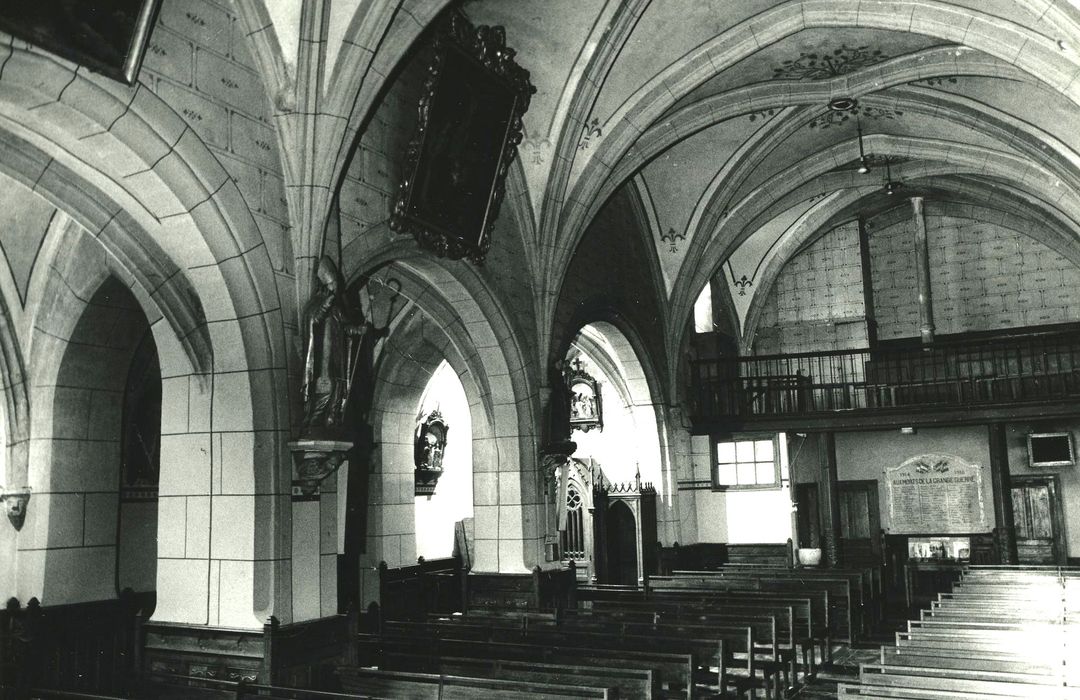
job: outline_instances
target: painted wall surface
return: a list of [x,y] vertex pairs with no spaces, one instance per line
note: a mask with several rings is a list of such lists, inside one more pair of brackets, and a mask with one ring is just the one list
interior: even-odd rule
[[983,491],[987,523],[992,527],[994,523],[992,483],[990,478],[988,432],[984,425],[940,428],[920,428],[914,435],[903,435],[898,430],[837,433],[836,438],[837,469],[839,481],[877,479],[882,528],[888,530],[891,524],[889,519],[887,497],[882,480],[882,472],[885,468],[897,466],[909,458],[929,453],[952,455],[982,467]]
[[1021,476],[1033,474],[1054,474],[1058,476],[1064,519],[1063,528],[1067,544],[1067,557],[1080,557],[1080,466],[1031,468],[1027,447],[1027,435],[1032,432],[1052,432],[1067,431],[1072,433],[1073,446],[1076,450],[1080,436],[1080,419],[1008,424],[1006,432],[1009,468],[1012,476]]
[[[690,505],[688,496],[693,493],[694,521],[690,528],[683,526],[682,533],[696,532],[695,542],[741,544],[764,543],[783,543],[793,536],[791,495],[788,488],[717,491],[711,490],[711,450],[708,436],[692,436],[692,448],[693,490],[686,489],[688,483],[680,479],[683,490],[680,494],[681,511],[685,513]],[[688,539],[684,544],[693,543]]]
[[[995,222],[992,212],[928,201],[925,214],[929,251],[934,322],[938,335],[1070,322],[1080,319],[1074,291],[1080,283],[1080,270],[1058,253],[1024,233]],[[880,339],[918,337],[918,310],[915,286],[914,224],[909,211],[902,208],[868,220],[875,311]]]
[[792,258],[781,271],[763,304],[760,323],[754,341],[754,354],[772,354],[857,348],[865,347],[867,343],[862,277],[857,224],[853,221],[841,225],[830,231]]
[[[994,212],[950,203],[927,202],[925,209],[935,330],[940,335],[1080,321],[1074,290],[1080,285],[1080,270],[1060,254],[1026,234],[997,221]],[[754,354],[761,355],[867,347],[867,339],[857,224],[851,220],[831,230],[788,260],[762,303],[760,322],[753,340]],[[919,314],[915,284],[914,224],[909,207],[902,206],[867,220],[874,309],[880,339],[918,337]]]

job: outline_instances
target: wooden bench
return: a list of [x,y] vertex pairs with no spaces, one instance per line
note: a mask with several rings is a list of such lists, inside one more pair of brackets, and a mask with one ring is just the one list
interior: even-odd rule
[[425,623],[386,622],[385,632],[428,639],[431,643],[438,639],[471,639],[476,641],[525,643],[594,650],[599,649],[654,652],[670,652],[690,654],[696,674],[693,680],[713,686],[718,692],[728,684],[727,654],[723,640],[716,638],[670,637],[656,635],[622,635],[611,633],[562,630],[519,630],[488,625]]
[[760,657],[764,654],[761,665],[767,675],[779,672],[783,677],[784,687],[790,688],[797,677],[797,663],[793,645],[793,617],[790,607],[782,609],[786,614],[778,616],[774,611],[769,612],[744,608],[740,610],[729,609],[721,611],[714,608],[700,609],[694,612],[681,614],[657,610],[627,610],[616,607],[604,609],[575,609],[563,611],[561,615],[562,619],[593,619],[608,622],[627,622],[637,624],[654,625],[657,630],[669,625],[686,624],[709,627],[735,624],[749,626],[754,630],[755,654]]
[[808,630],[808,637],[822,648],[822,662],[831,663],[833,642],[836,626],[832,624],[834,614],[829,591],[825,587],[809,586],[796,590],[786,585],[773,590],[762,586],[761,582],[717,577],[702,577],[673,576],[669,577],[651,577],[647,583],[648,587],[647,595],[650,600],[672,595],[693,596],[703,599],[721,594],[725,600],[746,599],[790,600],[797,597],[810,600],[812,619],[816,624]]
[[[718,685],[722,688],[732,685],[738,693],[750,692],[755,687],[762,687],[779,697],[782,693],[780,677],[782,669],[777,658],[772,665],[763,665],[757,660],[754,627],[748,624],[720,623],[707,625],[651,620],[647,622],[592,618],[577,616],[556,620],[550,615],[509,614],[456,616],[434,624],[447,628],[488,629],[492,639],[510,640],[519,638],[533,639],[546,634],[556,641],[563,637],[583,636],[591,642],[612,645],[612,640],[628,640],[655,637],[669,639],[691,639],[700,641],[719,642],[726,651],[713,665],[719,668]],[[616,642],[612,648],[623,647],[624,643]]]
[[835,569],[821,570],[802,569],[794,570],[765,570],[735,567],[708,572],[676,571],[672,576],[693,577],[718,576],[730,579],[753,581],[760,590],[800,591],[811,586],[821,586],[830,593],[830,608],[831,632],[836,640],[851,643],[857,641],[859,634],[869,630],[869,616],[865,614],[865,602],[870,585],[870,575],[863,571],[852,571]]
[[728,570],[747,569],[756,571],[776,573],[796,573],[805,576],[844,574],[860,576],[861,597],[864,614],[864,631],[870,632],[872,624],[879,622],[883,618],[885,610],[885,600],[883,574],[881,566],[870,567],[825,569],[781,567],[767,565],[736,563],[728,563],[714,569],[719,570]]
[[[157,672],[146,672],[132,679],[132,689],[124,697],[151,698],[158,700],[273,700],[360,700],[374,696],[322,691],[200,677],[187,676]],[[83,695],[66,693],[62,691],[35,691],[31,692],[33,698],[104,698],[99,695]]]
[[[977,676],[967,678],[934,673],[933,669],[919,668],[898,669],[874,664],[863,664],[860,669],[859,681],[861,686],[932,690],[950,692],[981,693],[983,697],[1038,698],[1042,700],[1080,700],[1080,688],[1069,688],[1058,685],[1024,682],[1018,675],[1009,680],[982,680]],[[1006,674],[998,674],[999,678]]]
[[[716,639],[722,643],[725,650],[724,671],[720,679],[720,687],[733,686],[737,693],[751,693],[759,686],[779,700],[783,694],[781,679],[784,666],[778,655],[772,653],[765,664],[759,657],[759,640],[771,646],[775,639],[775,618],[770,618],[752,622],[748,621],[716,620],[707,623],[666,619],[645,621],[623,620],[585,616],[568,616],[558,622],[545,622],[530,626],[529,633],[547,629],[555,634],[565,633],[614,634],[621,638],[657,635],[668,638]],[[759,635],[759,630],[765,630],[769,638],[763,640]]]
[[604,665],[586,664],[551,663],[528,660],[491,659],[474,657],[434,657],[426,653],[402,653],[384,652],[381,657],[379,669],[416,672],[474,678],[505,679],[538,682],[550,684],[567,683],[578,685],[616,688],[621,699],[648,700],[661,697],[658,674],[649,669],[610,668]]
[[[870,700],[987,700],[987,696],[980,692],[967,692],[960,690],[938,690],[922,688],[906,688],[886,686],[875,686],[855,685],[848,683],[839,683],[837,690],[837,698],[859,698]],[[998,697],[1017,697],[1015,696],[994,696]]]
[[981,570],[965,574],[952,593],[942,594],[918,620],[909,621],[906,631],[897,633],[895,648],[882,647],[879,662],[860,666],[860,684],[840,684],[837,697],[890,698],[1041,698],[1065,700],[1080,699],[1080,624],[1072,622],[1063,605],[1067,582],[1078,579],[1058,576],[1053,572],[1028,572],[1019,567],[1007,571]]
[[430,658],[460,658],[484,661],[523,661],[550,664],[583,665],[624,672],[631,678],[638,673],[648,673],[656,684],[665,690],[665,697],[681,696],[690,699],[694,688],[694,667],[691,655],[666,652],[646,652],[619,650],[568,648],[553,645],[495,642],[441,638],[436,640],[384,634],[379,636],[373,635],[360,635],[360,660],[366,664],[379,664],[388,655],[400,657],[408,656]]
[[789,610],[792,617],[790,632],[778,624],[778,630],[785,632],[784,641],[801,650],[804,674],[812,677],[816,673],[815,645],[821,644],[822,658],[826,658],[828,644],[828,632],[824,614],[827,605],[826,594],[809,593],[806,597],[796,597],[775,593],[731,589],[719,591],[714,588],[665,590],[621,589],[616,587],[590,586],[579,589],[579,599],[596,609],[608,610],[613,609],[640,610],[670,614],[683,618],[713,611],[722,613],[733,608],[745,611],[757,611],[783,617]]
[[592,698],[606,700],[617,700],[619,696],[615,687],[599,687],[561,683],[547,683],[501,679],[473,678],[445,675],[387,671],[354,667],[339,667],[338,675],[345,692],[359,693],[367,697],[401,700],[462,700],[481,699],[502,700],[508,697],[527,697],[542,700],[567,700],[573,698]]
[[1012,654],[981,654],[969,651],[955,654],[945,654],[933,652],[923,652],[917,649],[905,650],[883,646],[880,653],[879,665],[894,667],[918,667],[942,670],[952,670],[981,673],[990,672],[1004,672],[1023,675],[1032,675],[1057,679],[1058,683],[1067,685],[1065,669],[1059,660],[1036,656],[1029,658]]

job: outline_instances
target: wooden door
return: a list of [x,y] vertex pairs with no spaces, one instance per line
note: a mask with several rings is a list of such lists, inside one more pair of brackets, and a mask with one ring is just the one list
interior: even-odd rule
[[610,507],[606,515],[606,535],[608,576],[605,582],[632,586],[638,584],[637,526],[635,517],[629,506],[621,501],[616,501]]
[[798,544],[799,548],[810,548],[821,547],[820,529],[820,519],[818,501],[818,487],[816,483],[801,483],[796,485],[797,522]]
[[1018,562],[1022,564],[1064,564],[1063,548],[1061,538],[1061,506],[1058,496],[1057,477],[1052,475],[1012,478],[1011,484],[1014,524],[1017,544]]
[[840,526],[840,543],[842,560],[846,566],[857,567],[881,565],[880,521],[877,482],[873,479],[864,481],[842,481],[838,483]]

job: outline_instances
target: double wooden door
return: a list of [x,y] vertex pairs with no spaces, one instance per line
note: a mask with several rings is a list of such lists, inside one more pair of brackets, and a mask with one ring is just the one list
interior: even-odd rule
[[1011,481],[1011,494],[1013,509],[1013,519],[1017,546],[1018,562],[1022,564],[1064,564],[1064,550],[1061,534],[1062,518],[1057,477],[1053,475],[1013,477]]

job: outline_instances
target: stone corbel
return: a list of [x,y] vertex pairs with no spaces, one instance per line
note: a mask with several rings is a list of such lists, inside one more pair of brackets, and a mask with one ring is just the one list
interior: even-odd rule
[[348,451],[352,446],[352,442],[332,440],[303,439],[287,443],[293,456],[293,476],[294,496],[312,496],[317,494],[319,485],[326,477],[335,472],[345,459]]
[[544,481],[545,487],[550,488],[555,482],[559,469],[570,459],[570,455],[566,452],[550,452],[541,454],[541,473]]
[[0,501],[3,505],[3,509],[12,525],[16,531],[21,530],[25,519],[27,509],[31,494],[31,489],[25,486],[19,489],[8,489],[0,486]]

